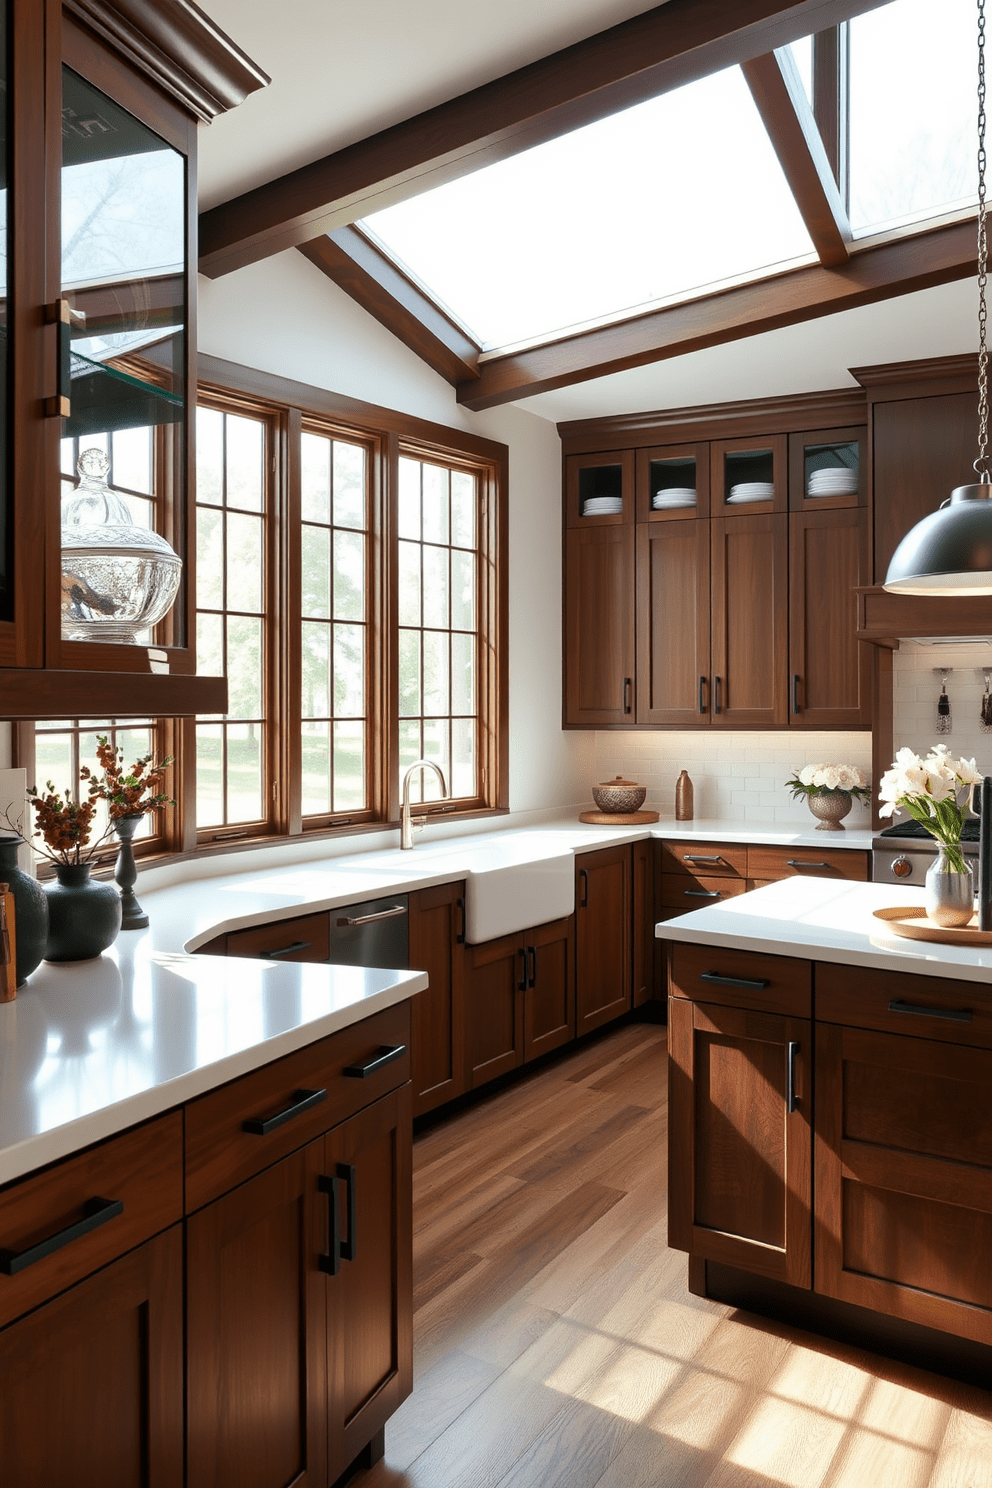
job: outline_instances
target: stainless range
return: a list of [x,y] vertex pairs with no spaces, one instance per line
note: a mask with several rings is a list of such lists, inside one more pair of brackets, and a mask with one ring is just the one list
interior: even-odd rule
[[[936,842],[916,821],[908,820],[883,829],[872,841],[872,875],[875,882],[904,883],[923,887],[926,872],[936,856]],[[978,880],[979,822],[976,817],[965,820],[962,841],[962,849],[966,860],[970,863]]]

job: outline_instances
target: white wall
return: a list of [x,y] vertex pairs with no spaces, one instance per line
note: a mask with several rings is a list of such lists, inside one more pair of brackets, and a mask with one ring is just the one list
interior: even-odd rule
[[516,812],[573,804],[587,799],[592,775],[593,736],[561,731],[561,608],[560,443],[552,423],[509,407],[478,415],[458,407],[453,389],[297,252],[292,250],[215,281],[200,277],[198,345],[206,353],[504,442],[510,450],[509,568],[510,690],[510,806]]
[[[597,732],[595,758],[597,781],[621,774],[649,788],[644,807],[657,810],[664,816],[673,816],[675,783],[681,769],[687,769],[694,788],[694,816],[699,819],[718,818],[754,824],[812,824],[804,800],[793,802],[783,783],[797,770],[810,763],[843,763],[871,769],[871,733],[791,731],[731,732],[703,729],[691,732]],[[855,802],[845,825],[870,828],[870,807]]]

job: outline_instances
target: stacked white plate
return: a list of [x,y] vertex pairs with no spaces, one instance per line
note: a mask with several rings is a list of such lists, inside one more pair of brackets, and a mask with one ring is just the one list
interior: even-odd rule
[[596,498],[588,498],[583,502],[582,511],[583,516],[618,514],[622,513],[622,497],[600,497]]
[[696,506],[696,490],[692,488],[667,488],[654,493],[651,504],[653,509],[660,510],[683,507]]
[[858,471],[845,467],[832,467],[813,471],[808,478],[807,495],[811,497],[821,497],[855,493],[858,489]]
[[726,503],[744,503],[765,501],[774,497],[774,485],[770,482],[748,482],[736,484],[732,487]]

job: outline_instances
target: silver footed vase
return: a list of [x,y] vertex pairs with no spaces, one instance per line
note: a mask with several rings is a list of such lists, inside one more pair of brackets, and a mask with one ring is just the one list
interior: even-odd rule
[[852,797],[845,791],[839,790],[807,795],[807,803],[811,814],[818,818],[817,830],[826,831],[843,831],[842,819],[848,815],[852,808]]
[[967,925],[973,917],[975,893],[974,876],[971,867],[966,865],[963,871],[952,867],[945,844],[937,842],[937,856],[925,875],[925,909],[929,920],[943,928],[959,928]]

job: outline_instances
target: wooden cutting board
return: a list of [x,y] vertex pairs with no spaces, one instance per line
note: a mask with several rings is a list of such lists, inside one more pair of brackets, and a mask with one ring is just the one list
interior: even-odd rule
[[653,823],[659,821],[659,813],[649,810],[641,810],[630,813],[606,813],[594,810],[590,810],[580,813],[579,822],[590,824],[622,826],[631,825],[639,825]]

